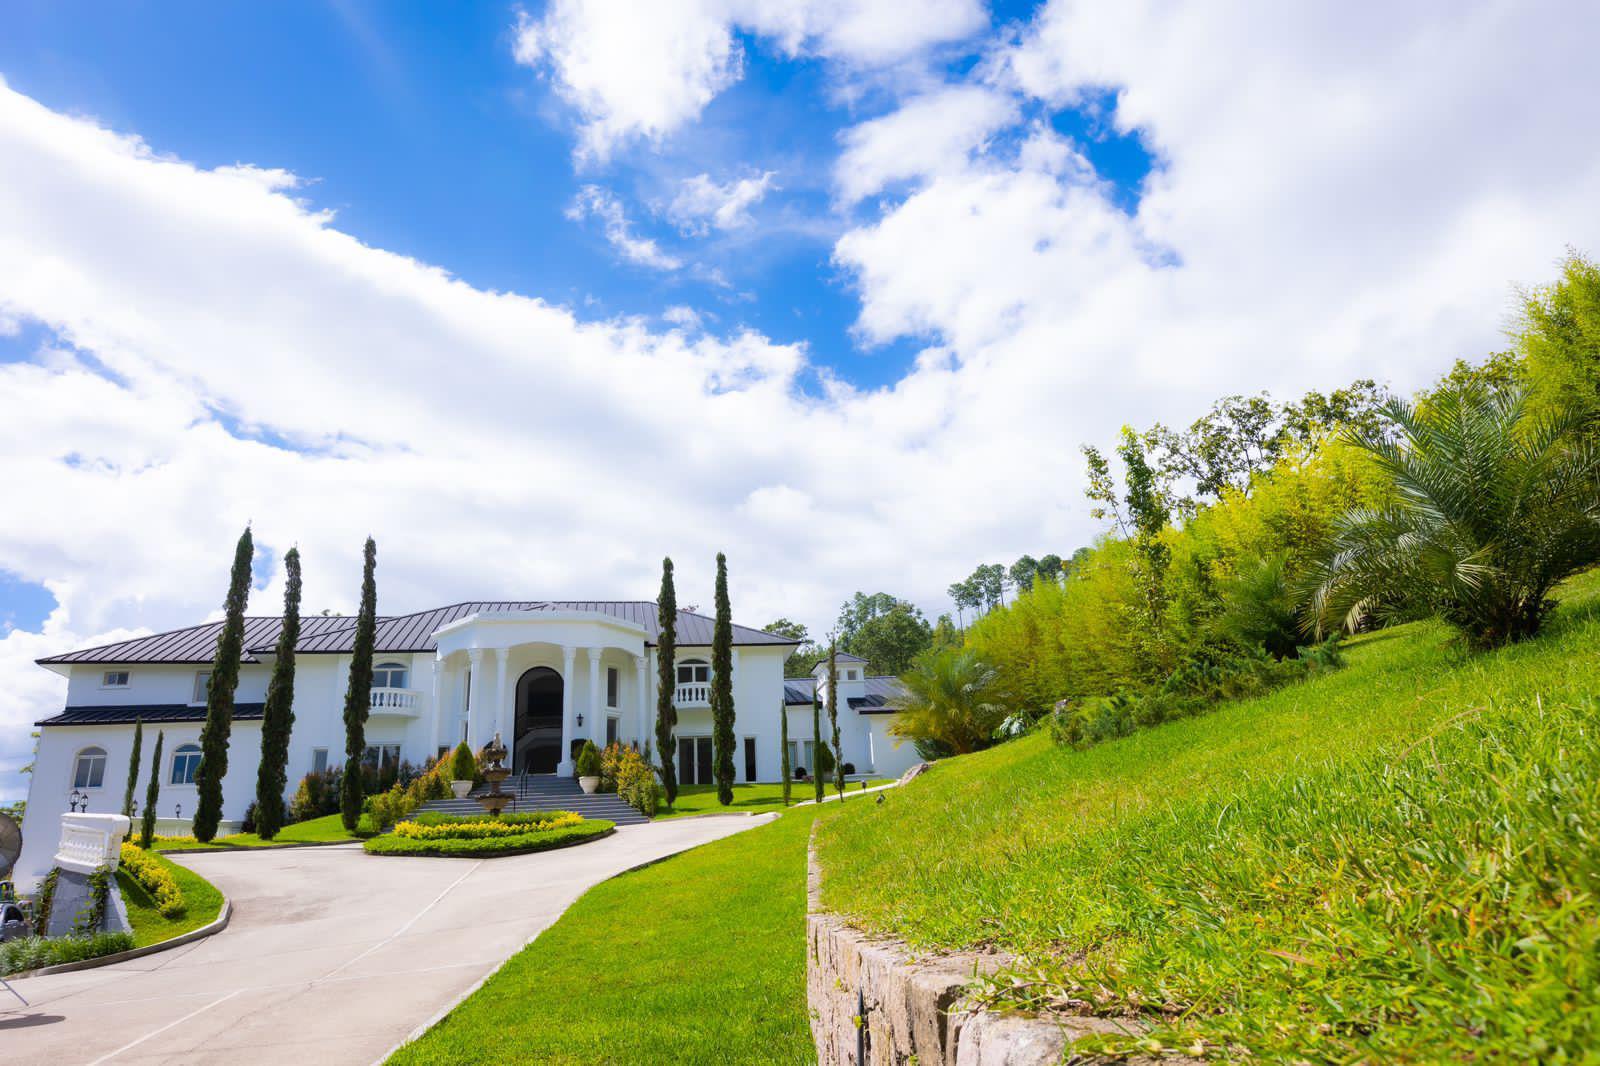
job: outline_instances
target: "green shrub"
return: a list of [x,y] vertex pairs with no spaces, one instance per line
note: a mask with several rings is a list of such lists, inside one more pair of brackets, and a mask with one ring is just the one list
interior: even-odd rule
[[338,813],[341,775],[337,768],[307,773],[299,783],[290,805],[290,817],[293,822],[303,821]]
[[428,824],[409,820],[398,823],[394,829],[395,835],[415,840],[444,840],[448,839],[479,840],[513,836],[574,826],[584,821],[583,816],[570,812],[551,812],[550,817],[542,821],[510,822],[489,818],[452,823]]
[[599,791],[618,794],[621,799],[648,817],[654,817],[659,805],[661,790],[654,770],[639,751],[630,746],[614,742],[601,754]]
[[371,854],[477,858],[528,853],[579,844],[608,835],[614,831],[614,823],[601,819],[586,819],[577,824],[546,830],[534,830],[516,835],[479,839],[448,838],[444,839],[418,839],[392,834],[374,837],[365,843],[364,848]]
[[414,815],[408,820],[424,825],[451,825],[492,821],[497,821],[504,824],[529,825],[545,822],[574,813],[558,810],[530,811],[502,813],[497,819],[487,814],[459,815],[435,811],[421,812]]
[[591,741],[585,741],[576,761],[576,768],[578,777],[600,776],[601,770],[601,763],[599,751]]
[[831,751],[825,743],[819,743],[814,746],[815,773],[818,777],[825,778],[833,772],[834,764],[834,759]]
[[147,852],[131,844],[123,843],[120,851],[121,867],[150,894],[162,916],[170,919],[180,917],[186,912],[187,905],[177,881],[161,860],[152,852]]
[[51,938],[32,936],[0,944],[0,975],[7,975],[21,971],[96,958],[133,949],[135,942],[133,935],[127,932],[101,933],[84,936],[71,936]]
[[475,779],[478,771],[477,761],[469,745],[463,740],[455,749],[452,757],[451,766],[452,779],[470,781]]

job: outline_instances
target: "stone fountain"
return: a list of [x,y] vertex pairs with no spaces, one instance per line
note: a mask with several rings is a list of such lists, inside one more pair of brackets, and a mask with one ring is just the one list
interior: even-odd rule
[[490,785],[490,790],[475,798],[491,816],[498,818],[503,810],[515,798],[512,794],[501,791],[501,783],[512,773],[502,765],[508,751],[501,741],[498,731],[490,743],[480,752],[486,764],[481,772]]

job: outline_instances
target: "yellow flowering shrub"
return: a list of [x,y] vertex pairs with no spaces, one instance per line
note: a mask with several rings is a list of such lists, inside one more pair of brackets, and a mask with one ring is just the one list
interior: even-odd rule
[[485,819],[437,824],[426,824],[414,821],[403,821],[396,824],[393,831],[396,836],[418,840],[467,839],[486,839],[515,836],[578,825],[583,822],[582,816],[571,812],[561,812],[545,820],[509,822]]
[[171,919],[185,914],[186,904],[182,892],[172,874],[154,854],[145,851],[130,843],[122,843],[120,851],[121,867],[142,887],[150,894],[162,916]]

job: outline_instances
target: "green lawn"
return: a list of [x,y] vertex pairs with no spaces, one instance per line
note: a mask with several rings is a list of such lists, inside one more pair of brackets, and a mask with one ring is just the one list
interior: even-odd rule
[[[1082,752],[1057,747],[1041,735],[941,764],[879,805],[850,805],[818,829],[825,903],[871,929],[900,935],[926,949],[989,943],[1019,955],[1020,964],[989,991],[997,1005],[1144,1015],[1162,1046],[1265,1061],[1593,1061],[1600,1028],[1600,572],[1563,589],[1564,604],[1538,640],[1492,653],[1471,655],[1436,623],[1412,625],[1354,640],[1345,670]],[[1138,1050],[1125,1038],[1102,1043],[1102,1051]]]
[[216,838],[208,844],[203,844],[190,837],[157,837],[152,850],[164,852],[220,847],[258,848],[297,844],[354,841],[362,838],[345,830],[340,815],[334,814],[285,826],[272,841],[267,841],[252,833],[238,834]]
[[217,917],[223,901],[221,892],[197,874],[156,854],[155,859],[171,873],[183,894],[188,909],[182,916],[172,919],[161,916],[149,894],[126,871],[118,869],[117,878],[127,908],[136,946],[140,947],[167,940],[205,925]]
[[[783,810],[781,783],[753,783],[734,785],[734,802],[725,808],[718,802],[716,785],[680,785],[676,805],[671,809],[663,807],[657,818],[672,818],[722,812],[759,813]],[[791,791],[791,802],[796,803],[814,799],[814,784],[809,781],[795,782]],[[880,778],[865,781],[868,788],[888,783],[894,779]],[[848,792],[858,791],[862,785],[853,781],[848,784]],[[828,794],[833,794],[831,782],[828,787]]]
[[805,852],[810,828],[819,811],[831,814],[837,806],[793,810],[774,821],[597,885],[444,1020],[389,1061],[398,1064],[512,1063],[814,1063],[808,1026],[804,985]]

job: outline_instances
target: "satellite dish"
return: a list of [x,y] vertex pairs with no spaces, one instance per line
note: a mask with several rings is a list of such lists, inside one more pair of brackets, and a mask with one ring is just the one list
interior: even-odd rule
[[22,842],[22,835],[19,825],[8,815],[0,812],[0,878],[6,877],[12,871],[21,852]]

